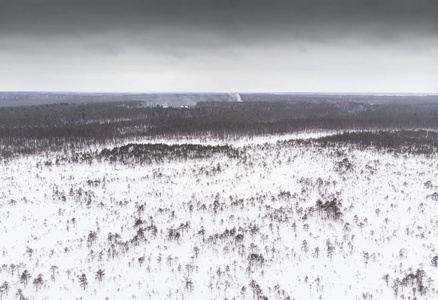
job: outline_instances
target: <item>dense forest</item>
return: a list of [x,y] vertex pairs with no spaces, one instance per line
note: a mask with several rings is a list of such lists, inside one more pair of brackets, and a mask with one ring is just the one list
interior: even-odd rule
[[151,106],[139,101],[88,103],[63,103],[33,106],[0,107],[0,142],[2,154],[34,152],[36,148],[58,147],[67,143],[81,141],[103,142],[132,137],[173,137],[181,135],[207,135],[219,138],[229,136],[249,136],[269,134],[282,134],[300,131],[325,130],[385,130],[438,129],[438,102],[429,97],[417,97],[414,102],[396,101],[391,97],[366,100],[359,97],[359,101],[334,101],[333,97],[326,99],[303,101],[299,97],[292,101],[282,101],[280,96],[275,102],[267,96],[266,101],[258,101],[260,96],[243,95],[244,102],[199,102],[194,106],[173,107]]

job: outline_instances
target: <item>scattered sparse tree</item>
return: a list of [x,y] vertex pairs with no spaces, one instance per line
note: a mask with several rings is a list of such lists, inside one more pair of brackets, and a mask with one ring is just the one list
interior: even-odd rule
[[24,286],[27,286],[28,282],[28,280],[29,280],[31,276],[29,272],[26,270],[24,270],[20,277],[20,282],[24,284]]
[[95,278],[96,280],[101,281],[102,281],[105,274],[104,270],[100,269],[96,272]]
[[330,259],[331,261],[332,259],[332,257],[334,253],[335,248],[332,244],[329,238],[326,242],[327,251],[327,255]]
[[191,279],[187,277],[185,277],[185,287],[188,292],[192,292],[194,289],[194,285]]
[[314,256],[317,258],[319,258],[319,254],[320,250],[319,247],[315,247],[314,252]]
[[365,251],[364,250],[363,255],[365,266],[367,266],[369,260],[369,256],[370,257],[368,252]]
[[431,261],[431,265],[435,267],[438,267],[438,255],[437,255],[433,257]]
[[51,280],[54,281],[55,281],[55,276],[56,272],[58,269],[59,268],[55,265],[53,265],[50,267],[50,271],[52,272],[51,276]]
[[33,284],[35,287],[37,291],[43,284],[44,283],[43,276],[44,275],[40,274],[33,280]]
[[28,298],[24,296],[23,292],[21,288],[20,287],[17,291],[16,296],[18,296],[19,300],[28,300]]
[[389,278],[389,274],[386,274],[381,278],[385,280],[387,286],[388,286]]
[[306,253],[308,252],[309,248],[309,247],[306,240],[303,240],[301,247],[301,250],[305,252]]
[[4,281],[0,287],[0,298],[1,300],[3,295],[7,295],[9,291],[10,287],[8,282],[6,281]]
[[78,276],[78,280],[81,287],[85,290],[88,284],[87,278],[85,274],[83,272],[81,276]]

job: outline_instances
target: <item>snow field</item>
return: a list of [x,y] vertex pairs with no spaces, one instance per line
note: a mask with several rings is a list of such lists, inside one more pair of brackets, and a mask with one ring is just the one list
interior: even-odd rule
[[[351,147],[324,148],[314,144],[307,145],[276,141],[285,139],[280,136],[261,141],[235,144],[243,153],[238,159],[217,154],[208,159],[193,159],[146,165],[101,162],[56,164],[52,155],[34,155],[3,162],[0,166],[0,284],[6,281],[10,288],[1,292],[2,299],[16,299],[19,288],[28,299],[261,299],[393,299],[399,298],[436,299],[438,295],[434,279],[438,278],[438,269],[429,262],[437,255],[438,227],[438,202],[429,197],[438,190],[436,156],[395,155],[371,149],[361,150]],[[426,291],[421,293],[415,284],[393,284],[418,269],[424,270]],[[336,199],[342,215],[335,217],[324,211],[317,211],[316,200],[324,202]],[[26,285],[20,277],[26,269],[32,275]],[[83,273],[89,282],[84,288],[77,279]],[[41,286],[32,282],[41,273],[44,280]],[[98,270],[105,271],[101,281],[95,276]],[[388,283],[382,278],[388,273]]]

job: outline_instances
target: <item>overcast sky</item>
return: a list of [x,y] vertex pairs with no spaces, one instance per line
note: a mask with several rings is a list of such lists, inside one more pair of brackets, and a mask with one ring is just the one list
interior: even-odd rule
[[85,0],[0,0],[0,91],[172,92],[361,92],[438,93],[438,0],[202,0]]

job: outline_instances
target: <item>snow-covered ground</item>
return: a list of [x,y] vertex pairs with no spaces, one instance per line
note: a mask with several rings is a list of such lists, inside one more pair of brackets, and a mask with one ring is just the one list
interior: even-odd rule
[[[195,159],[140,165],[94,160],[90,162],[56,164],[53,153],[21,157],[0,164],[0,282],[3,286],[0,299],[136,299],[381,299],[438,299],[438,268],[430,263],[438,253],[438,173],[437,156],[396,155],[368,149],[362,151],[344,146],[332,148],[276,141],[294,138],[318,137],[325,133],[314,133],[301,136],[275,136],[228,142],[241,151],[241,156],[233,158],[218,153],[208,159]],[[217,144],[211,141],[199,139],[198,143]],[[84,274],[87,282],[81,285],[80,277]]]

